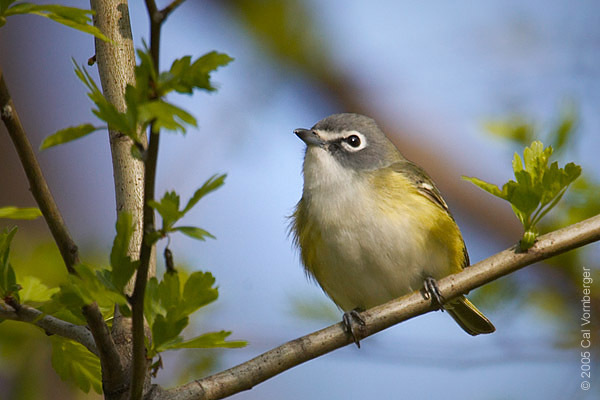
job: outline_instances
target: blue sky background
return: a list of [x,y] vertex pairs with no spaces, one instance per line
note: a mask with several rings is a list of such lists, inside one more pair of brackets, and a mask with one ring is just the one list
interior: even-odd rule
[[[441,153],[461,167],[459,174],[474,175],[500,184],[511,176],[512,147],[483,133],[482,122],[520,112],[547,126],[556,119],[564,101],[574,100],[581,115],[578,141],[566,159],[575,161],[596,178],[600,145],[600,8],[595,1],[497,1],[479,2],[457,1],[305,1],[336,66],[360,85],[368,102],[425,147],[434,160]],[[297,127],[309,127],[324,116],[340,111],[291,66],[278,65],[232,16],[212,2],[193,5],[187,2],[170,17],[163,32],[161,60],[163,69],[183,54],[197,56],[214,49],[230,54],[236,61],[213,75],[220,91],[175,99],[198,118],[199,128],[190,130],[186,137],[166,133],[161,143],[157,194],[175,188],[185,199],[211,175],[218,172],[229,173],[225,187],[203,200],[185,221],[189,225],[200,225],[219,239],[202,243],[174,236],[171,245],[177,261],[214,272],[220,288],[220,299],[204,312],[198,323],[199,330],[233,329],[233,338],[250,340],[248,348],[224,352],[220,367],[230,367],[280,344],[337,321],[321,321],[298,318],[294,304],[299,299],[327,303],[325,295],[305,277],[287,233],[288,218],[301,195],[303,144],[291,132]],[[350,346],[281,374],[234,399],[376,398],[589,399],[593,395],[579,390],[579,349],[555,349],[556,327],[529,309],[485,311],[498,328],[495,334],[473,338],[463,333],[446,314],[434,313],[401,324],[364,341],[361,351]],[[15,17],[0,32],[0,62],[34,142],[63,127],[93,120],[83,86],[74,77],[70,57],[83,64],[94,52],[90,38],[37,17]],[[108,251],[112,240],[115,213],[108,139],[98,134],[39,155],[74,237],[81,243]],[[473,263],[507,247],[488,234],[494,227],[472,225],[455,197],[448,199],[464,235]],[[146,14],[141,2],[131,2],[135,44],[148,39]],[[28,40],[18,52],[8,49],[8,42]],[[181,362],[175,357],[166,357],[167,370]],[[172,382],[169,372],[161,372],[159,382]]]

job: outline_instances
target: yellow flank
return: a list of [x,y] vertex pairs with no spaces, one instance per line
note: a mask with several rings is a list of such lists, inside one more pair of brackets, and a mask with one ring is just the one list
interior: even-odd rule
[[293,224],[291,230],[294,236],[294,240],[296,244],[301,250],[301,258],[307,272],[311,278],[314,278],[314,272],[311,267],[317,263],[318,244],[322,242],[321,233],[320,229],[317,227],[314,220],[308,216],[306,208],[306,202],[301,200],[298,204],[293,216]]
[[373,188],[373,192],[378,194],[377,203],[381,211],[393,219],[400,218],[404,215],[411,215],[419,226],[415,226],[415,230],[427,231],[425,247],[432,249],[441,249],[446,248],[448,259],[448,270],[446,275],[458,272],[465,266],[465,259],[464,242],[459,229],[452,216],[444,209],[425,195],[420,193],[415,185],[401,173],[389,168],[372,172],[369,180]]

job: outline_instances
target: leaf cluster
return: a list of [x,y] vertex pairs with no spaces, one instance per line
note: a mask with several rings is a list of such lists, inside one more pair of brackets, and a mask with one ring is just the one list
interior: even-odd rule
[[[143,131],[150,125],[155,133],[162,129],[185,132],[185,125],[197,126],[196,117],[165,99],[168,94],[174,92],[190,95],[195,89],[209,91],[215,90],[210,80],[211,73],[219,67],[226,65],[234,59],[227,55],[213,51],[206,54],[193,61],[189,55],[173,62],[169,70],[158,74],[148,50],[137,50],[139,62],[135,69],[136,85],[128,84],[125,90],[126,111],[120,111],[107,99],[84,67],[75,63],[75,73],[88,89],[88,96],[95,105],[93,112],[99,119],[107,123],[109,127],[131,138],[136,144],[132,149],[132,154],[138,158],[143,158],[140,148],[138,132]],[[77,139],[104,128],[87,123],[60,130],[46,138],[41,145],[41,150]]]
[[226,331],[207,333],[185,341],[181,335],[182,331],[189,323],[189,316],[198,309],[216,300],[218,296],[218,289],[214,286],[215,280],[211,273],[207,272],[196,271],[181,282],[179,272],[166,272],[161,281],[154,277],[149,280],[145,295],[145,314],[152,331],[152,341],[149,347],[149,356],[152,357],[163,351],[184,348],[244,347],[246,343],[242,341],[224,341],[231,333]]
[[226,175],[214,175],[207,180],[193,195],[188,201],[184,208],[180,210],[180,197],[175,191],[166,192],[159,202],[155,201],[149,201],[149,205],[157,211],[162,219],[162,227],[152,235],[148,235],[153,244],[157,240],[166,236],[172,232],[180,232],[195,239],[204,240],[208,237],[213,238],[215,237],[205,230],[197,227],[187,226],[173,226],[183,217],[206,195],[223,185]]
[[514,212],[523,225],[525,232],[524,236],[520,243],[523,250],[530,248],[538,235],[537,224],[560,200],[571,183],[581,175],[581,167],[573,163],[567,164],[561,169],[556,161],[548,164],[553,151],[552,146],[544,147],[541,141],[534,141],[530,146],[525,148],[523,154],[523,159],[515,152],[512,164],[515,180],[510,180],[502,186],[502,189],[495,185],[474,177],[463,177],[487,192],[509,202]]

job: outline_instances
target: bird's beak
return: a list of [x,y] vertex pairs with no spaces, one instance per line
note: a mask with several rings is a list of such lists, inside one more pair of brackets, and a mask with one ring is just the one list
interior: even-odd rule
[[308,129],[295,129],[294,132],[301,140],[305,142],[307,146],[321,146],[325,143],[314,130]]

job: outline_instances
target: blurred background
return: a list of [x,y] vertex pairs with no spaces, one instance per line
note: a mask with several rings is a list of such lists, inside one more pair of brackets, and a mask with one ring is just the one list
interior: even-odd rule
[[[193,327],[198,332],[224,329],[233,331],[231,338],[249,340],[247,348],[221,351],[192,350],[166,354],[157,382],[169,386],[233,366],[280,344],[340,320],[341,314],[318,288],[306,278],[288,234],[289,217],[301,195],[303,144],[292,132],[335,112],[359,112],[375,118],[407,158],[423,166],[438,184],[462,230],[473,264],[519,241],[522,231],[507,202],[496,200],[460,178],[462,174],[501,184],[512,178],[511,155],[536,137],[559,146],[556,157],[561,165],[572,160],[583,167],[584,174],[569,191],[563,204],[549,215],[545,231],[600,213],[599,189],[600,110],[600,7],[596,1],[425,1],[207,0],[186,2],[172,14],[163,29],[161,67],[186,54],[196,57],[214,49],[230,54],[236,61],[213,75],[219,92],[171,98],[198,118],[199,129],[190,129],[185,137],[167,132],[161,143],[157,194],[174,189],[186,199],[213,173],[228,173],[225,187],[201,201],[184,222],[209,230],[218,240],[201,242],[175,235],[170,243],[177,264],[214,273],[221,291],[218,301],[202,311]],[[494,334],[474,338],[464,334],[445,313],[429,313],[364,340],[360,351],[352,345],[294,368],[232,399],[465,398],[492,399],[591,399],[600,392],[599,269],[600,248],[597,244],[528,268],[470,294],[498,329]],[[36,16],[15,16],[0,31],[0,64],[33,146],[37,148],[44,137],[64,127],[95,120],[83,86],[75,77],[71,57],[83,65],[94,52],[92,38]],[[115,223],[114,194],[107,134],[97,134],[38,154],[49,184],[85,259],[107,264]],[[50,367],[50,349],[43,331],[4,321],[0,327],[0,399],[89,398],[59,380]],[[52,254],[47,227],[40,221],[20,223],[13,263],[19,275],[31,269],[42,270],[46,283],[54,286],[64,278],[63,269]],[[3,125],[0,131],[0,205],[34,206],[23,172]],[[580,390],[582,266],[595,269],[592,389],[587,392]],[[130,2],[135,45],[149,40],[147,16],[142,2]],[[12,221],[0,220],[0,227],[12,225]],[[65,2],[81,8],[81,1]],[[86,68],[97,78],[96,67]]]

